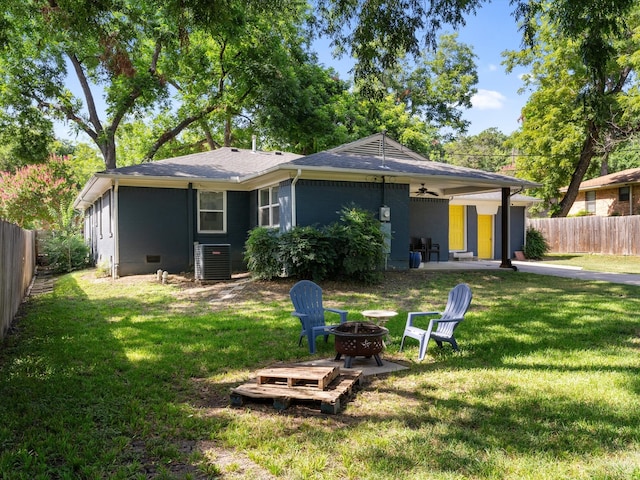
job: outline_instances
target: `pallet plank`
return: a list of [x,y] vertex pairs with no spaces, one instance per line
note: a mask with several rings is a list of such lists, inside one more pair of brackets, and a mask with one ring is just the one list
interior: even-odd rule
[[339,411],[343,403],[352,392],[354,387],[360,384],[362,372],[358,370],[350,372],[342,372],[327,386],[325,390],[321,390],[314,386],[302,386],[290,387],[286,385],[272,384],[258,384],[257,381],[244,384],[232,389],[230,397],[232,406],[243,406],[248,399],[273,399],[274,408],[281,410],[288,408],[293,401],[310,401],[319,402],[321,412],[334,414]]
[[283,366],[269,368],[258,371],[256,376],[258,384],[283,384],[288,387],[307,386],[315,385],[318,389],[323,390],[339,375],[339,367],[300,366]]

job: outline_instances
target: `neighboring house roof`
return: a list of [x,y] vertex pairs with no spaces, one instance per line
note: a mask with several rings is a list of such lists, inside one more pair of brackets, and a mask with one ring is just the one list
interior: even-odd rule
[[[633,184],[640,183],[640,168],[633,168],[602,176],[582,182],[580,185],[579,190],[591,190],[603,188],[609,188],[619,186],[625,186],[629,184]],[[560,191],[566,192],[568,187],[563,187]]]
[[85,186],[74,203],[75,208],[86,209],[113,184],[139,186],[184,188],[190,183],[199,188],[228,188],[231,183],[236,190],[252,190],[290,178],[297,178],[345,181],[380,182],[409,184],[413,193],[422,183],[444,196],[492,190],[509,187],[522,188],[532,188],[539,185],[532,182],[499,174],[431,161],[401,145],[384,134],[380,133],[322,152],[306,156],[282,152],[266,152],[225,147],[217,150],[109,170],[95,174]]

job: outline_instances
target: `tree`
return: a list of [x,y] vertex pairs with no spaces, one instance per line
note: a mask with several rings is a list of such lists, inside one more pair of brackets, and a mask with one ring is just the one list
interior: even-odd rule
[[638,56],[640,25],[639,9],[635,9],[626,19],[627,25],[626,34],[608,35],[607,54],[608,62],[595,72],[593,65],[586,65],[582,43],[563,35],[558,35],[559,20],[546,15],[542,16],[538,32],[539,43],[534,47],[521,52],[511,52],[507,60],[509,68],[519,64],[532,67],[526,82],[535,89],[523,111],[523,127],[513,137],[515,146],[526,155],[518,159],[518,171],[532,180],[544,183],[540,193],[549,205],[559,195],[559,188],[568,185],[568,190],[559,204],[551,205],[554,216],[566,216],[577,195],[579,186],[590,170],[596,175],[603,158],[607,158],[617,145],[637,132],[640,126],[638,89],[640,85],[635,73],[640,65]]
[[3,147],[0,157],[0,171],[14,171],[18,168],[31,164],[46,162],[50,154],[52,144],[54,139],[52,122],[40,116],[40,112],[34,107],[28,106],[16,112],[0,112],[0,143]]
[[443,160],[447,163],[493,172],[499,172],[501,168],[511,163],[512,159],[512,151],[506,144],[508,137],[504,134],[495,128],[491,128],[473,136],[462,136],[451,142],[445,145],[445,155]]
[[[35,109],[45,118],[68,121],[91,138],[101,151],[107,169],[116,168],[116,136],[123,123],[130,119],[152,115],[162,121],[151,122],[155,138],[144,155],[149,159],[164,145],[189,127],[205,120],[215,112],[235,115],[243,109],[248,98],[259,87],[278,75],[287,63],[288,42],[300,42],[299,25],[304,17],[304,11],[297,1],[281,0],[273,2],[231,0],[210,2],[194,1],[187,6],[180,0],[129,0],[79,1],[6,0],[0,24],[0,40],[4,46],[0,60],[0,101],[11,118]],[[71,71],[80,85],[76,92],[67,87]],[[104,91],[104,113],[101,109],[96,87]]]
[[434,49],[424,49],[413,66],[411,62],[403,61],[397,69],[392,69],[388,80],[398,102],[405,104],[408,112],[441,129],[448,129],[452,134],[466,131],[469,122],[462,118],[462,109],[472,107],[471,98],[477,92],[475,85],[479,82],[475,64],[475,56],[470,46],[457,42],[457,34],[441,35]]
[[53,157],[47,163],[28,165],[17,169],[15,173],[5,172],[0,172],[0,217],[27,229],[50,227],[58,227],[77,192],[77,185],[74,181],[70,163],[67,158]]

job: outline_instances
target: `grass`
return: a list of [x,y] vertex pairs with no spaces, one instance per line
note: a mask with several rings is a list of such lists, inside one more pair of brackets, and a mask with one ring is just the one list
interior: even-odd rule
[[640,274],[640,256],[634,256],[605,255],[597,254],[549,254],[545,256],[543,261],[560,265],[580,267],[588,271],[636,274]]
[[[401,314],[387,323],[393,339],[382,356],[411,366],[407,371],[368,380],[339,415],[323,415],[312,405],[295,405],[280,414],[268,404],[254,403],[238,409],[229,406],[229,389],[247,380],[255,370],[276,362],[309,359],[307,347],[296,347],[299,331],[287,294],[293,281],[253,282],[231,301],[217,302],[206,289],[184,288],[173,279],[169,285],[160,285],[148,277],[125,278],[115,282],[95,279],[92,272],[79,272],[58,278],[54,292],[32,298],[0,350],[0,477],[4,479],[95,478],[135,479],[266,478],[266,474],[285,479],[640,479],[640,330],[636,312],[640,310],[640,290],[636,287],[542,276],[504,270],[448,273],[415,270],[389,273],[381,286],[367,287],[331,283],[323,285],[326,304],[348,308],[350,318],[358,319],[361,309],[390,308]],[[461,280],[470,284],[474,293],[472,308],[457,332],[461,353],[431,346],[425,362],[417,363],[417,341],[397,352],[407,311],[442,309],[448,290]],[[332,343],[318,342],[319,359],[334,355]]]

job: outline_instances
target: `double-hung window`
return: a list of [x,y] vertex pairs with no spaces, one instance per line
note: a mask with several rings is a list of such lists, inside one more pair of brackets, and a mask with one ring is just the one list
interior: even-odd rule
[[272,187],[266,188],[259,190],[259,225],[269,227],[279,227],[279,204],[278,193],[279,189],[277,185]]
[[591,190],[593,191],[589,191],[585,192],[585,206],[586,211],[592,214],[596,214],[596,191]]
[[198,191],[198,231],[204,233],[222,233],[226,232],[226,193],[214,191]]
[[620,187],[619,190],[619,196],[618,201],[623,202],[628,202],[630,198],[630,189],[629,185],[624,187]]

